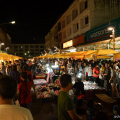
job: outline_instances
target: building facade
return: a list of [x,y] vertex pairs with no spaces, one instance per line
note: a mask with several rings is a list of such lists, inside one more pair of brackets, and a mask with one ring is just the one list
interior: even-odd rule
[[[0,28],[0,44],[0,48],[1,50],[9,53],[11,48],[11,37]],[[4,45],[1,44],[2,43],[4,43]],[[5,49],[8,48],[9,47],[9,49]]]
[[12,44],[12,49],[14,50],[15,54],[16,55],[22,57],[32,57],[39,56],[43,53],[45,45],[43,44]]
[[49,39],[46,40],[47,37],[45,37],[45,41],[48,41],[44,44],[46,44],[46,49],[47,49],[49,45],[49,48],[53,48],[53,46],[56,46],[62,49],[64,43],[70,40],[73,40],[74,43],[77,43],[82,44],[86,42],[82,39],[82,41],[79,37],[86,34],[86,32],[99,26],[103,24],[119,17],[120,13],[120,0],[74,0],[74,1],[60,18],[55,24],[52,28],[49,33],[50,34]]

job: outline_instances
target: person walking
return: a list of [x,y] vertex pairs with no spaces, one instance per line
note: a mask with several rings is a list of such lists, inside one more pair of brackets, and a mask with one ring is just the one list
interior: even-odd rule
[[2,74],[6,75],[6,67],[4,66],[4,62],[2,62],[1,71]]

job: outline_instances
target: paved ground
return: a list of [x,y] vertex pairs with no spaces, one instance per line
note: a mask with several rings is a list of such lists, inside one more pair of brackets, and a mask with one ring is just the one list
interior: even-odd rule
[[[43,103],[42,100],[38,99],[37,100],[35,94],[32,95],[33,101],[32,112],[31,110],[34,120],[57,120],[57,104],[55,102],[51,101],[47,102],[48,103]],[[106,105],[104,105],[103,108],[104,111],[106,108],[107,113],[109,113],[109,120],[112,120],[112,111],[109,112],[109,108],[106,107]],[[86,120],[86,118],[85,109],[83,110],[81,110],[79,115],[84,119],[82,120]]]

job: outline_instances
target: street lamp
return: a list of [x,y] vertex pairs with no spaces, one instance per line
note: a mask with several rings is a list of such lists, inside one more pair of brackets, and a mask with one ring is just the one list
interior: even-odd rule
[[115,27],[108,27],[108,30],[111,31],[112,31],[113,43],[113,50],[115,50]]
[[13,21],[9,23],[14,24],[15,24],[15,21]]
[[0,24],[0,25],[9,24],[15,24],[15,21],[10,21],[12,22],[4,23]]

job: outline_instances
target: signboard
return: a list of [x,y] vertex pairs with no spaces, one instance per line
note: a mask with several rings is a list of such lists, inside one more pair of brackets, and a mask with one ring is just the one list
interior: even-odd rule
[[73,40],[70,40],[70,41],[63,43],[63,48],[67,48],[73,46]]
[[115,27],[115,36],[120,36],[120,27],[119,29],[120,22],[120,18],[118,18],[112,21],[107,23],[95,28],[96,29],[89,30],[91,31],[86,32],[86,43],[93,42],[100,40],[105,40],[110,38],[110,35],[112,35],[112,31],[110,31],[109,32],[108,27]]

